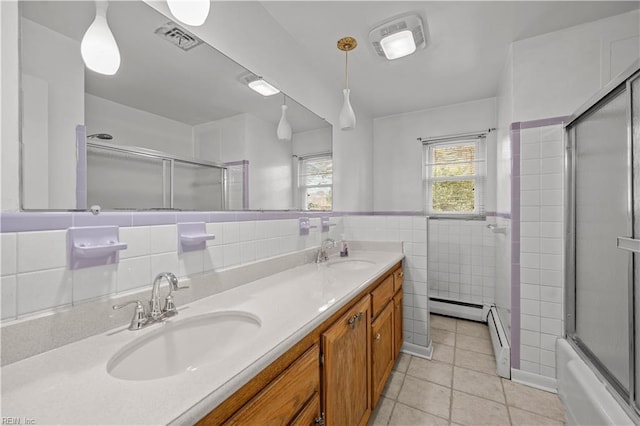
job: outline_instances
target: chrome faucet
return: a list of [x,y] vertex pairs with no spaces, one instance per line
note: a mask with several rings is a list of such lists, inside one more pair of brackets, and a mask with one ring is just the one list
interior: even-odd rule
[[[120,309],[131,304],[136,304],[134,315],[128,328],[130,330],[138,330],[146,326],[178,314],[172,295],[173,291],[177,291],[188,287],[185,286],[181,287],[178,286],[178,280],[173,273],[164,272],[157,275],[153,283],[151,298],[148,303],[149,307],[149,311],[145,310],[144,304],[137,300],[118,305],[113,306],[114,310]],[[163,278],[166,278],[169,284],[169,292],[165,299],[164,307],[160,307],[161,303],[159,293],[159,288]]]
[[317,253],[315,262],[318,263],[326,262],[328,259],[327,249],[325,246],[329,243],[331,244],[331,248],[335,247],[336,243],[333,239],[329,238],[326,238],[322,243]]

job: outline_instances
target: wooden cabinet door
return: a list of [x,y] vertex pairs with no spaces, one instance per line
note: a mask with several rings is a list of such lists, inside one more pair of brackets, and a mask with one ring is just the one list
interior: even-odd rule
[[370,295],[363,298],[351,309],[322,334],[322,348],[324,356],[323,373],[323,397],[326,426],[365,425],[371,413],[371,406],[369,372],[369,352],[370,332],[369,328],[370,308]]
[[393,299],[394,309],[394,338],[395,342],[394,349],[394,358],[398,356],[404,340],[403,339],[403,292],[401,288],[396,294]]
[[320,379],[319,370],[319,346],[315,344],[295,361],[280,375],[225,423],[227,425],[287,425],[305,408],[308,402],[312,400],[313,396],[319,392]]
[[372,341],[372,390],[373,394],[372,403],[372,407],[376,404],[393,367],[394,359],[394,324],[393,319],[394,307],[393,303],[388,303],[377,318],[371,325]]

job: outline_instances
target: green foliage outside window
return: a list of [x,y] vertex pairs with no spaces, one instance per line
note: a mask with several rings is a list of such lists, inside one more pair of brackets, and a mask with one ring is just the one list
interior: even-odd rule
[[475,195],[476,180],[477,166],[476,143],[464,143],[462,144],[447,144],[437,145],[430,148],[430,178],[431,212],[436,213],[474,213],[476,204]]

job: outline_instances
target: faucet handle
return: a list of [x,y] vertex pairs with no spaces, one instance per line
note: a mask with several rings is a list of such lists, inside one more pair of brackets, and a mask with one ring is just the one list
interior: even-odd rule
[[118,310],[122,308],[135,303],[136,306],[133,317],[130,324],[128,328],[130,330],[138,330],[142,328],[146,324],[147,320],[147,316],[145,311],[144,306],[138,299],[134,301],[130,301],[123,304],[115,305],[111,306],[114,310]]

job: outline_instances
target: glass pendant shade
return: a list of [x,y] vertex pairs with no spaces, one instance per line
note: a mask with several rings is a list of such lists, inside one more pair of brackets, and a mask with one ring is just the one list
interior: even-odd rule
[[121,61],[119,50],[114,37],[108,25],[106,16],[108,5],[107,1],[96,1],[96,16],[93,22],[87,30],[84,35],[81,42],[81,55],[87,68],[98,73],[106,75],[113,75],[118,71]]
[[203,24],[207,18],[210,10],[210,0],[167,0],[167,4],[173,16],[182,23],[192,26],[199,26]]
[[342,130],[351,130],[355,128],[356,124],[356,117],[353,109],[350,103],[350,89],[343,89],[344,101],[339,117],[339,125]]
[[282,114],[279,123],[277,127],[277,136],[279,140],[291,140],[292,136],[292,130],[291,126],[288,122],[286,115],[286,110],[287,112],[288,106],[286,105],[282,105]]

